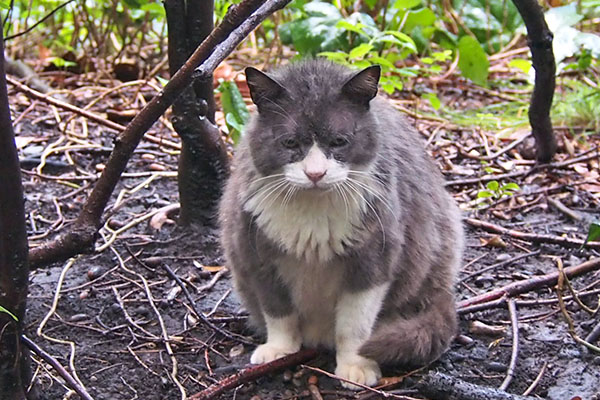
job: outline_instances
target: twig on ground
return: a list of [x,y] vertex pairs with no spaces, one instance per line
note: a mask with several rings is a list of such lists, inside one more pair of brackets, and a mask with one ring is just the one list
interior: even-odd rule
[[547,197],[547,203],[556,209],[570,218],[578,221],[582,220],[582,216],[578,213],[565,206],[560,200],[551,198],[552,197]]
[[560,309],[568,325],[568,331],[572,338],[578,343],[584,346],[590,350],[595,352],[600,353],[600,347],[595,346],[585,340],[580,338],[576,332],[574,322],[566,308],[562,296],[562,292],[567,275],[565,270],[562,265],[562,261],[559,257],[555,257],[554,259],[556,263],[559,270],[559,274],[557,282],[556,292],[558,297]]
[[313,349],[304,349],[298,352],[265,364],[250,367],[243,370],[220,381],[204,390],[189,397],[189,400],[204,400],[212,399],[226,391],[236,387],[242,384],[256,379],[260,377],[292,367],[315,358],[319,353]]
[[71,258],[65,263],[58,280],[56,290],[54,294],[53,301],[50,309],[41,322],[36,331],[37,335],[40,336],[49,341],[69,346],[70,350],[69,361],[69,367],[73,377],[82,388],[85,387],[77,375],[74,361],[75,357],[75,343],[71,341],[50,337],[43,332],[44,327],[52,316],[56,311],[60,297],[61,289],[68,271],[76,262],[77,258]]
[[600,321],[587,336],[586,335],[585,341],[589,343],[593,343],[597,341],[600,337]]
[[83,400],[93,400],[93,399],[83,386],[60,364],[57,360],[26,336],[22,334],[21,341],[42,359],[54,368],[59,375],[65,380],[66,384],[78,394]]
[[512,328],[512,348],[510,361],[506,376],[505,378],[499,387],[500,390],[506,390],[510,384],[514,375],[515,370],[518,356],[519,348],[519,333],[518,318],[517,311],[514,299],[508,299],[508,307]]
[[209,282],[199,287],[198,286],[197,292],[200,293],[212,289],[219,280],[222,277],[228,272],[228,268],[223,268],[216,273]]
[[514,263],[522,259],[526,258],[540,254],[540,249],[532,252],[521,255],[489,266],[485,267],[481,270],[475,271],[458,280],[459,282],[463,282],[472,278],[473,277],[485,272],[498,268],[502,267],[502,266]]
[[[162,268],[166,271],[169,276],[180,286],[189,303],[197,317],[207,326],[216,332],[229,339],[242,343],[252,345],[256,345],[253,342],[239,335],[234,334],[229,332],[213,323],[199,310],[197,308],[196,304],[184,283],[181,280],[169,266],[163,263],[161,263]],[[223,271],[222,269],[219,273]],[[140,262],[142,261],[138,260]]]
[[476,385],[448,375],[440,373],[429,373],[417,384],[417,388],[424,394],[434,400],[536,400],[537,397],[514,395],[498,389]]
[[470,178],[453,180],[445,182],[445,186],[466,185],[477,183],[485,183],[493,180],[510,179],[527,176],[535,172],[543,170],[560,168],[580,162],[588,161],[589,160],[600,157],[600,153],[598,151],[598,147],[596,147],[583,153],[580,156],[560,162],[545,164],[537,164],[529,169],[503,174],[491,174],[476,178]]
[[[507,235],[516,238],[536,243],[547,243],[561,245],[567,247],[574,247],[578,248],[584,246],[584,240],[551,235],[529,233],[506,228],[495,224],[472,218],[466,218],[465,222],[474,227],[483,229],[489,232]],[[600,241],[589,241],[584,247],[595,249],[600,249]]]
[[545,360],[540,371],[534,380],[527,389],[523,392],[523,396],[526,396],[530,394],[537,386],[541,380],[546,370],[547,364]]
[[379,390],[360,383],[349,380],[341,377],[334,374],[318,368],[306,365],[302,365],[302,367],[322,374],[334,379],[357,386],[369,392],[377,394],[382,396],[385,398],[392,398],[402,400],[407,400],[407,397],[390,393]]
[[[558,271],[547,274],[533,277],[529,279],[511,283],[507,285],[473,297],[462,301],[458,302],[457,307],[460,313],[466,307],[499,299],[505,296],[512,297],[529,291],[533,289],[551,286],[557,284],[560,273],[561,272]],[[565,268],[564,273],[568,278],[584,274],[588,272],[596,270],[600,268],[600,258],[595,258],[581,264]]]

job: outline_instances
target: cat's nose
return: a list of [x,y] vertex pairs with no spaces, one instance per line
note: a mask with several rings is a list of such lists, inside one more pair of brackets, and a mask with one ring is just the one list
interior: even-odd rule
[[315,171],[317,172],[310,171],[310,172],[305,170],[304,172],[307,177],[314,183],[316,183],[322,179],[326,174],[327,171]]

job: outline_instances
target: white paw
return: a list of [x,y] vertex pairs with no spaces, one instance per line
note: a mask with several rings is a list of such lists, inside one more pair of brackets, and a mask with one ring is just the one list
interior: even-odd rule
[[296,352],[299,350],[300,346],[281,346],[265,343],[265,344],[258,346],[254,351],[249,361],[253,364],[263,364]]
[[[374,386],[381,377],[381,372],[378,364],[374,361],[357,355],[346,359],[338,359],[338,361],[335,373],[337,376],[356,383],[368,386]],[[362,387],[342,381],[341,383],[343,387],[352,390],[362,390]]]

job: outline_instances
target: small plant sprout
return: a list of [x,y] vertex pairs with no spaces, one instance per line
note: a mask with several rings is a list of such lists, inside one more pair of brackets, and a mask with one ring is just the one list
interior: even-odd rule
[[494,180],[487,183],[485,189],[479,191],[477,197],[480,198],[485,198],[497,200],[505,196],[510,196],[520,189],[519,185],[513,182],[511,182],[501,185],[498,181]]
[[1,305],[0,306],[0,313],[5,313],[12,317],[14,320],[18,322],[18,318],[11,312]]

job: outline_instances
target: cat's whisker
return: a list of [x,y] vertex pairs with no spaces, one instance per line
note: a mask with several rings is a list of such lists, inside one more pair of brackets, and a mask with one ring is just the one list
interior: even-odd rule
[[246,198],[249,200],[257,196],[261,195],[261,192],[265,192],[272,188],[274,186],[286,181],[286,179],[284,178],[279,178],[274,181],[261,185],[257,188],[251,193],[246,195]]
[[277,107],[277,108],[282,111],[270,110],[270,111],[276,114],[280,115],[285,118],[289,121],[293,123],[295,127],[299,127],[298,126],[297,122],[293,119],[283,107],[272,100],[268,98],[264,98],[264,100]]
[[348,171],[349,175],[353,175],[351,174],[357,175],[360,177],[365,177],[377,183],[385,186],[387,183],[373,173],[372,172],[355,170],[350,170]]
[[264,180],[278,177],[282,177],[286,174],[280,173],[276,174],[273,174],[260,177],[253,180],[249,182],[249,185],[252,185]]
[[376,209],[366,197],[361,193],[360,188],[355,187],[352,181],[347,180],[346,182],[349,188],[353,190],[365,203],[373,213],[377,219],[381,229],[382,235],[382,250],[384,249],[386,241],[385,234],[385,230],[381,219]]
[[[283,179],[277,181],[277,183],[273,185],[267,185],[264,190],[254,196],[261,196],[261,197],[256,207],[257,210],[262,210],[262,206],[265,201],[275,193],[278,193],[279,189],[288,185],[287,180]],[[273,197],[276,198],[278,194]]]
[[344,203],[346,220],[350,219],[349,218],[349,206],[347,197],[344,191],[343,190],[343,183],[336,183],[334,187],[336,191],[342,199]]
[[379,200],[390,212],[394,217],[397,217],[394,211],[388,201],[382,196],[384,195],[372,187],[358,180],[348,177],[346,180],[355,184],[368,193],[372,196]]

